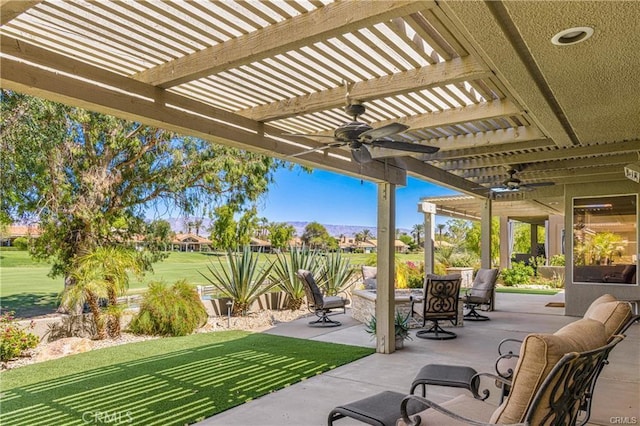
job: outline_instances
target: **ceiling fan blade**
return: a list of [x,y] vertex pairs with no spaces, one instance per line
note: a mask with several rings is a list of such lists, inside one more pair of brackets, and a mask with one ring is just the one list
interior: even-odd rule
[[400,141],[396,141],[389,139],[378,139],[371,142],[371,145],[377,147],[406,151],[420,153],[431,154],[437,152],[441,148],[432,146]]
[[336,147],[340,147],[346,145],[346,143],[342,142],[338,142],[336,143],[328,144],[324,146],[317,147],[310,149],[297,153],[287,156],[290,157],[297,157],[308,154],[314,152],[322,151],[328,149]]
[[372,158],[370,153],[366,146],[362,145],[360,147],[356,148],[352,148],[351,152],[352,156],[352,157],[356,163],[361,164],[367,163],[372,161]]
[[304,137],[313,139],[316,138],[329,138],[334,139],[334,136],[329,135],[325,135],[305,134],[289,133],[285,133],[281,135],[284,136],[289,136]]
[[392,123],[375,129],[368,130],[360,134],[359,137],[360,140],[367,139],[371,140],[385,137],[406,131],[410,127],[400,123]]
[[553,182],[539,182],[537,183],[530,183],[519,185],[522,187],[534,188],[541,187],[552,186],[556,184]]

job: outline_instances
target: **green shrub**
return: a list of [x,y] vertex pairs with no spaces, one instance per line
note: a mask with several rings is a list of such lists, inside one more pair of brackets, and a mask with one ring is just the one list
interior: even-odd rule
[[451,255],[450,260],[450,265],[448,266],[455,267],[473,267],[479,263],[480,259],[476,254],[466,251],[461,252],[456,252]]
[[407,266],[407,288],[423,288],[424,284],[424,279],[425,275],[424,270],[424,262],[406,262]]
[[25,237],[17,237],[12,243],[14,247],[18,250],[22,251],[26,251],[28,248],[29,240]]
[[199,327],[205,324],[207,319],[207,314],[196,290],[185,281],[181,280],[176,282],[170,287],[160,282],[152,282],[144,296],[139,312],[130,323],[129,328],[133,333],[138,334],[168,336],[184,336],[192,333]]
[[15,358],[21,355],[28,349],[35,348],[39,341],[37,336],[20,328],[16,323],[12,312],[0,314],[0,361],[7,361]]
[[565,266],[565,256],[562,254],[558,254],[553,256],[552,256],[549,262],[550,266]]
[[511,268],[506,268],[502,270],[501,274],[502,280],[505,286],[511,286],[521,284],[528,284],[531,280],[534,275],[534,269],[523,262],[513,262]]

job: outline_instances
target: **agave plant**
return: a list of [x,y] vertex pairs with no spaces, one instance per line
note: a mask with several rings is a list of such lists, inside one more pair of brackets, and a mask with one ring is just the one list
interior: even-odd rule
[[298,278],[296,274],[299,269],[305,269],[314,272],[317,267],[316,259],[317,257],[317,252],[304,248],[291,247],[288,255],[283,253],[279,253],[273,267],[272,275],[272,279],[277,282],[281,289],[289,296],[287,308],[293,311],[299,309],[302,305],[305,296],[305,292],[303,284]]
[[253,252],[246,245],[239,256],[228,249],[225,263],[218,259],[219,267],[208,266],[209,275],[201,274],[205,279],[225,296],[231,298],[233,302],[232,315],[245,315],[253,302],[261,295],[271,290],[278,283],[268,280],[274,263],[258,266],[259,255]]
[[325,260],[321,268],[319,284],[324,290],[325,294],[330,296],[334,296],[343,291],[354,283],[354,275],[356,271],[355,269],[351,268],[349,259],[342,256],[340,252],[333,252],[325,256]]

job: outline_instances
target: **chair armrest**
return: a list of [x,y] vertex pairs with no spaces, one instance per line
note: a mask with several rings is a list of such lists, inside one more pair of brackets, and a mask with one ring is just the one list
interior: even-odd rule
[[[520,339],[506,338],[501,341],[498,345],[498,354],[501,356],[507,354],[512,354],[515,352],[511,351],[505,352],[506,350],[505,344],[506,345],[510,343],[517,343],[519,347],[522,343],[524,341]],[[519,348],[518,351],[519,353]]]
[[511,381],[507,378],[502,377],[491,373],[482,372],[476,374],[471,378],[470,383],[470,389],[475,399],[478,399],[484,401],[489,398],[490,394],[489,389],[484,389],[481,391],[482,395],[480,395],[480,380],[482,377],[486,377],[495,381],[496,386],[501,390],[501,401],[506,394],[507,387],[511,385]]
[[[508,353],[499,356],[496,360],[494,368],[498,376],[502,377],[503,379],[510,380],[513,375],[515,367],[520,356],[512,353]],[[510,362],[507,360],[512,360]]]
[[[401,413],[403,421],[409,426],[417,426],[421,424],[421,418],[416,415],[410,416],[407,412],[407,405],[410,400],[414,400],[418,401],[426,406],[454,419],[469,425],[482,426],[490,426],[490,423],[481,422],[461,416],[432,401],[417,395],[408,395],[403,400],[401,404]],[[510,426],[528,426],[524,423],[517,423]]]

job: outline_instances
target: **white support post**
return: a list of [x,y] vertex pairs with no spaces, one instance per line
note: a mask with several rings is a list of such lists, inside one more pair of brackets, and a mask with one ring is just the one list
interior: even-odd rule
[[[491,252],[492,228],[491,224],[492,220],[492,202],[490,199],[486,199],[482,207],[481,216],[481,268],[488,269],[492,267],[491,256]],[[491,302],[491,310],[495,309],[495,289],[494,289]]]
[[424,266],[425,274],[432,274],[434,270],[434,247],[435,225],[435,221],[436,205],[428,202],[420,202],[418,205],[418,212],[422,212],[424,215]]
[[396,185],[388,183],[379,183],[378,187],[377,250],[377,272],[376,321],[377,352],[388,354],[395,351],[395,328],[394,324],[395,294],[394,286],[395,282],[395,193]]
[[500,258],[499,268],[502,270],[510,267],[511,248],[510,244],[509,227],[509,221],[508,217],[500,217]]
[[491,268],[491,241],[492,231],[491,227],[492,211],[492,201],[486,198],[482,207],[481,216],[481,268]]

